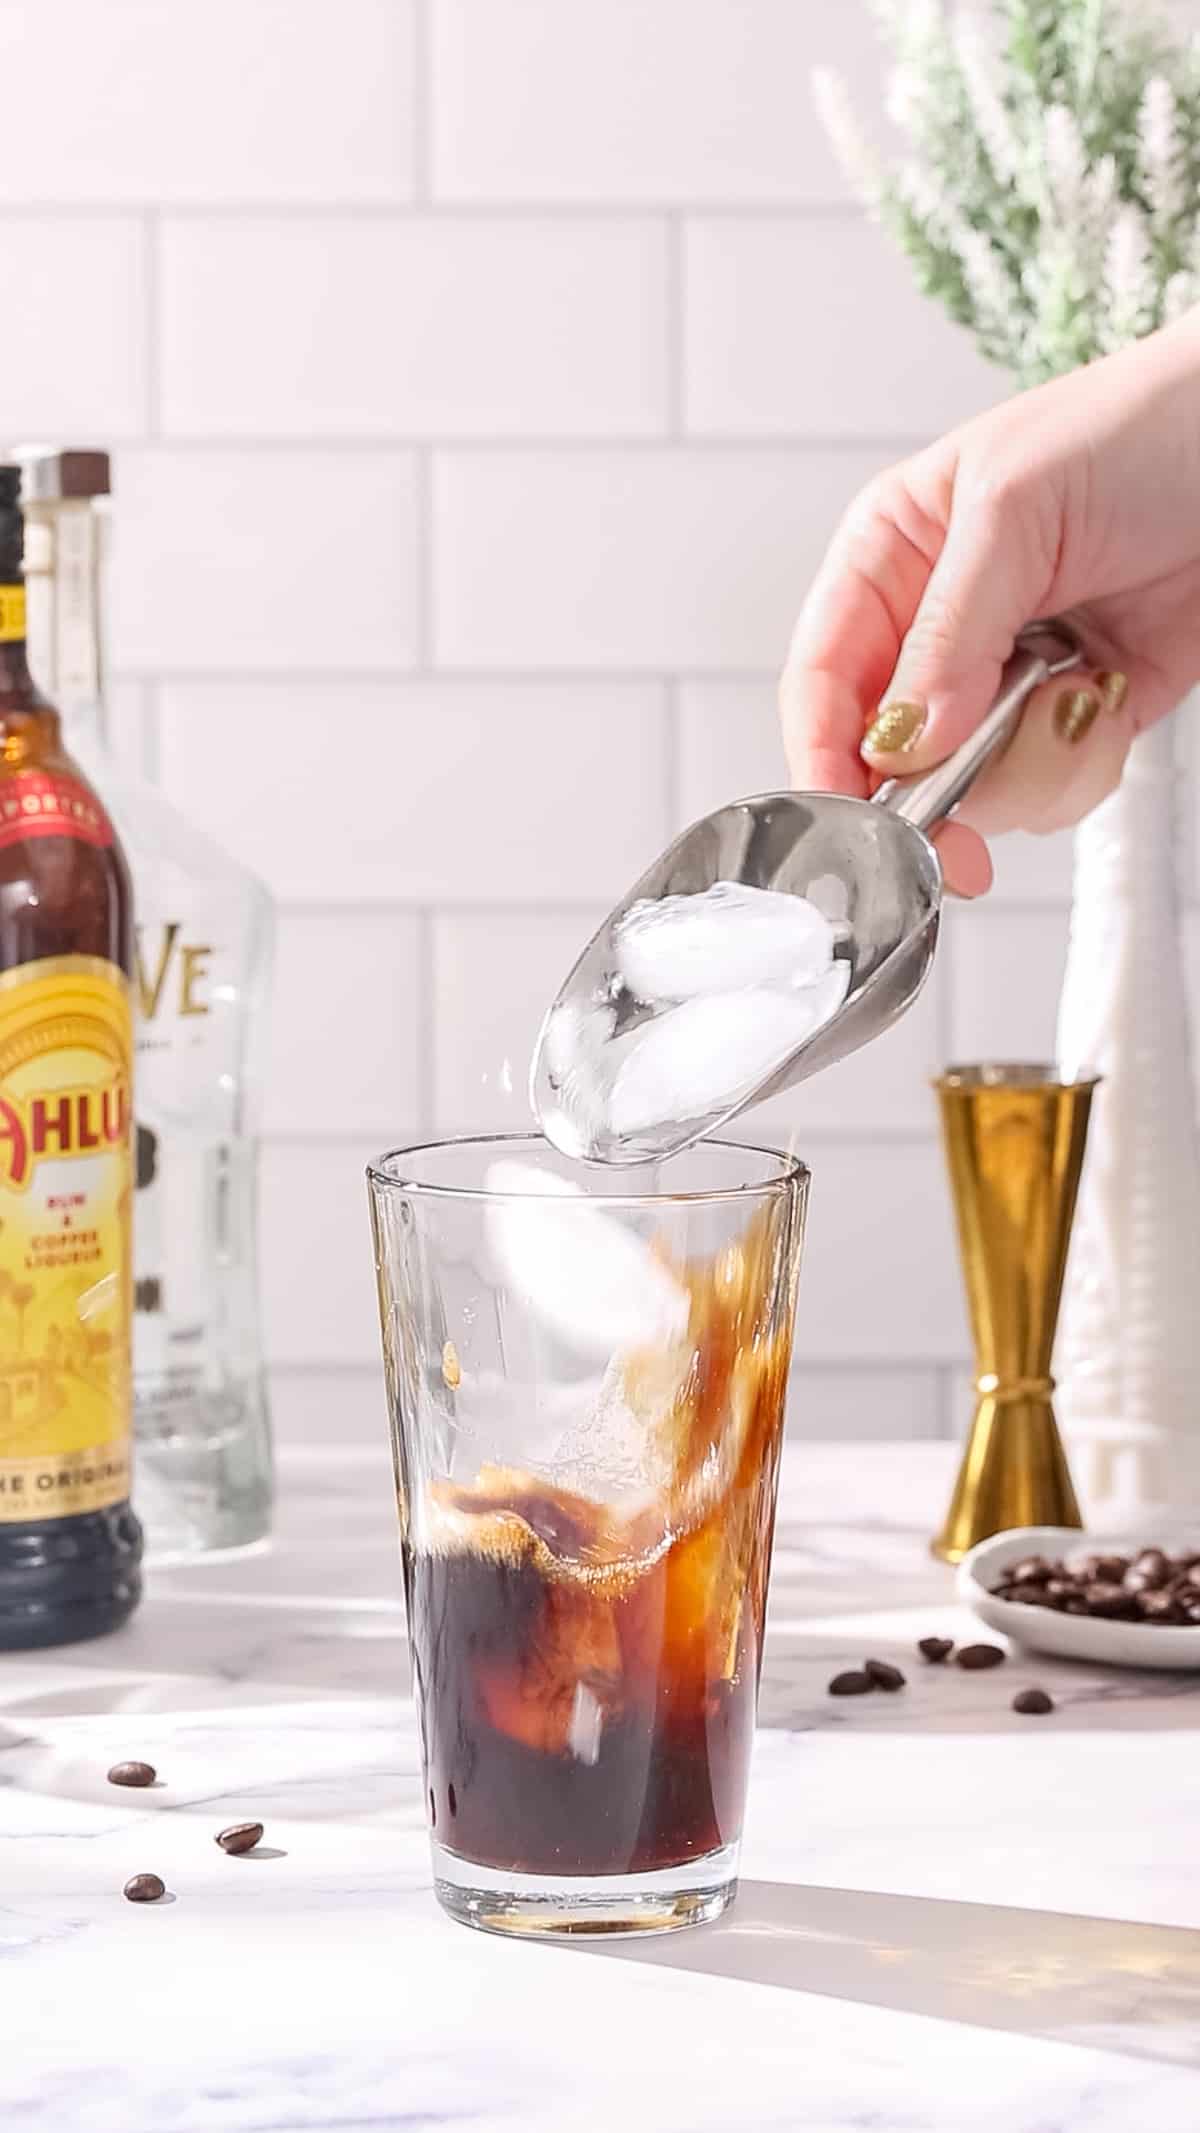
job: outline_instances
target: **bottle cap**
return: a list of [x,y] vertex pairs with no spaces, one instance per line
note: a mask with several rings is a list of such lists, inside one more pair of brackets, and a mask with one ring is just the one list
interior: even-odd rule
[[21,506],[21,468],[12,464],[0,464],[0,583],[11,584],[20,581],[22,572],[24,524]]
[[62,501],[81,501],[111,495],[110,457],[107,451],[95,448],[64,448],[34,444],[23,444],[12,447],[12,457],[17,464],[24,500],[30,503],[50,503]]

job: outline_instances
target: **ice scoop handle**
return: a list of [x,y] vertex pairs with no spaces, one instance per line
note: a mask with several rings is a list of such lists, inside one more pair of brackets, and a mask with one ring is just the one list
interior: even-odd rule
[[1016,650],[1004,669],[1000,690],[989,712],[957,750],[934,769],[911,778],[889,780],[874,794],[874,803],[902,817],[924,832],[934,829],[952,814],[984,768],[1007,748],[1016,731],[1029,696],[1045,681],[1080,665],[1082,650],[1067,624],[1057,621],[1035,626],[1020,636]]

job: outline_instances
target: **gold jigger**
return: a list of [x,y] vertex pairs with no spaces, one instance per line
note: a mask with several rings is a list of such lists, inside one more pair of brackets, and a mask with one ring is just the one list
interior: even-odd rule
[[975,1543],[997,1532],[1025,1525],[1080,1526],[1082,1522],[1053,1410],[1050,1365],[1096,1076],[1065,1080],[1045,1065],[1005,1064],[952,1067],[936,1082],[976,1356],[977,1405],[946,1521],[932,1545],[934,1554],[957,1563]]

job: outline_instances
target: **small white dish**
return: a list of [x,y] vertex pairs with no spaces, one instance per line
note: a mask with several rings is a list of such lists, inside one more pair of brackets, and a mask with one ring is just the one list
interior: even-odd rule
[[1132,1667],[1200,1671],[1200,1626],[1173,1626],[1072,1615],[995,1597],[994,1588],[1006,1566],[1030,1555],[1070,1558],[1086,1552],[1129,1555],[1144,1547],[1159,1545],[1174,1553],[1200,1548],[1196,1525],[1178,1531],[1162,1530],[1130,1538],[1113,1536],[1093,1537],[1077,1529],[1037,1527],[1010,1530],[977,1544],[958,1566],[957,1587],[959,1597],[985,1624],[1024,1647],[1066,1659]]

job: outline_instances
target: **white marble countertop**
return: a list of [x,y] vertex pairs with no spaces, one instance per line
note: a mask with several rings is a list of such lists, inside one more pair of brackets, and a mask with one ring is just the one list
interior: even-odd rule
[[[986,1674],[927,1668],[912,1653],[918,1634],[964,1631],[947,1574],[924,1551],[950,1485],[948,1446],[796,1446],[787,1460],[741,1898],[719,1925],[642,1944],[533,1946],[476,1935],[442,1918],[430,1887],[406,1664],[390,1476],[383,1451],[298,1451],[283,1461],[279,1538],[269,1554],[159,1575],[127,1631],[92,1645],[0,1664],[0,2123],[18,2133],[371,2133],[443,2127],[679,2133],[783,2127],[813,2133],[1193,2133],[1200,2120],[1200,1679],[1014,1662]],[[867,1653],[896,1658],[910,1677],[905,1694],[831,1702],[827,1677]],[[250,1814],[266,1822],[265,1857],[227,1859],[211,1841],[219,1826]],[[104,1781],[110,1762],[135,1755],[161,1770],[153,1792],[119,1792]],[[147,1908],[123,1901],[122,1882],[139,1869],[160,1872],[175,1900]],[[1040,1678],[1059,1700],[1051,1718],[1015,1717],[1013,1691]]]

